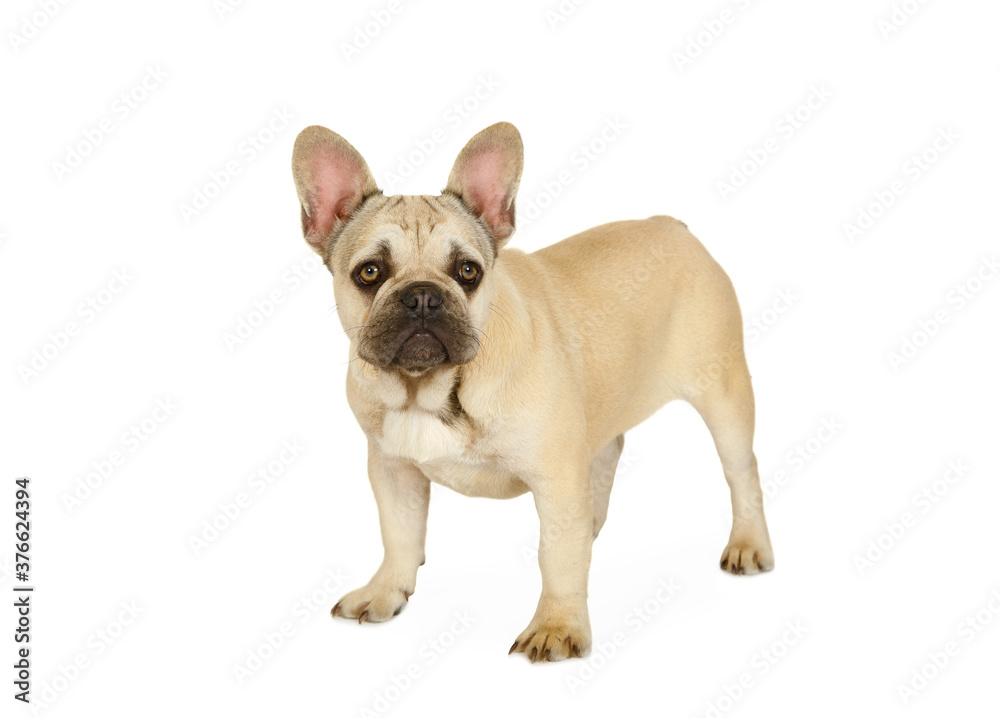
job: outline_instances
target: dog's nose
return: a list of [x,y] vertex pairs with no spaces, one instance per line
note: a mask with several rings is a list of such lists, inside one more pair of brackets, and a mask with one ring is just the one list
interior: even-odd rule
[[407,288],[402,294],[400,300],[408,309],[411,317],[433,318],[437,315],[444,300],[442,295],[438,289],[431,285],[415,285]]

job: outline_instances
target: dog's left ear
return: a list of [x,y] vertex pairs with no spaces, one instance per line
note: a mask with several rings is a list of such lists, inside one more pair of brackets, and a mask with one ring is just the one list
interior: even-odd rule
[[469,208],[487,224],[498,247],[505,243],[514,231],[515,215],[515,199],[523,167],[523,146],[520,134],[512,123],[500,122],[489,127],[476,134],[461,151],[452,169],[445,191],[458,195]]

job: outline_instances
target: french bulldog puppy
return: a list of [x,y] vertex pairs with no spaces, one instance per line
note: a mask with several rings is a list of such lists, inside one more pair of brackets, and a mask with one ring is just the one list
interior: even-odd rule
[[337,312],[350,342],[346,397],[368,440],[368,471],[379,515],[385,557],[368,584],[341,597],[332,615],[376,623],[397,616],[415,589],[417,569],[423,562],[431,481],[470,496],[509,498],[531,491],[540,520],[539,562],[543,586],[534,616],[509,650],[541,662],[587,655],[592,643],[587,598],[592,543],[605,522],[613,476],[628,430],[674,399],[688,400],[700,413],[712,434],[731,493],[734,524],[720,566],[737,575],[772,570],[774,562],[753,449],[754,399],[744,355],[741,313],[729,278],[682,222],[663,216],[604,224],[530,254],[504,247],[514,231],[516,194],[522,171],[523,149],[519,131],[509,123],[497,123],[476,134],[460,152],[441,195],[383,196],[362,156],[344,138],[321,126],[306,127],[295,140],[292,163],[305,238],[331,271]]

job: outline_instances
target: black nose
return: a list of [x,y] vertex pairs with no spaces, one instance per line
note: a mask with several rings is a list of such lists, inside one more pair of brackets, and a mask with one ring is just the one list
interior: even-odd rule
[[408,309],[408,313],[411,318],[435,318],[439,312],[444,300],[442,295],[438,289],[431,285],[419,284],[408,287],[401,293],[400,300]]

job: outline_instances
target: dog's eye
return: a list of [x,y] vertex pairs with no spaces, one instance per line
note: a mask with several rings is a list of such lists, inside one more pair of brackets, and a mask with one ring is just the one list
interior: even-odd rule
[[361,267],[357,274],[358,281],[365,285],[371,285],[377,282],[381,275],[381,271],[379,265],[372,263],[368,263]]
[[478,279],[480,272],[480,268],[475,264],[471,262],[463,262],[459,268],[458,275],[460,280],[466,283],[473,283]]

